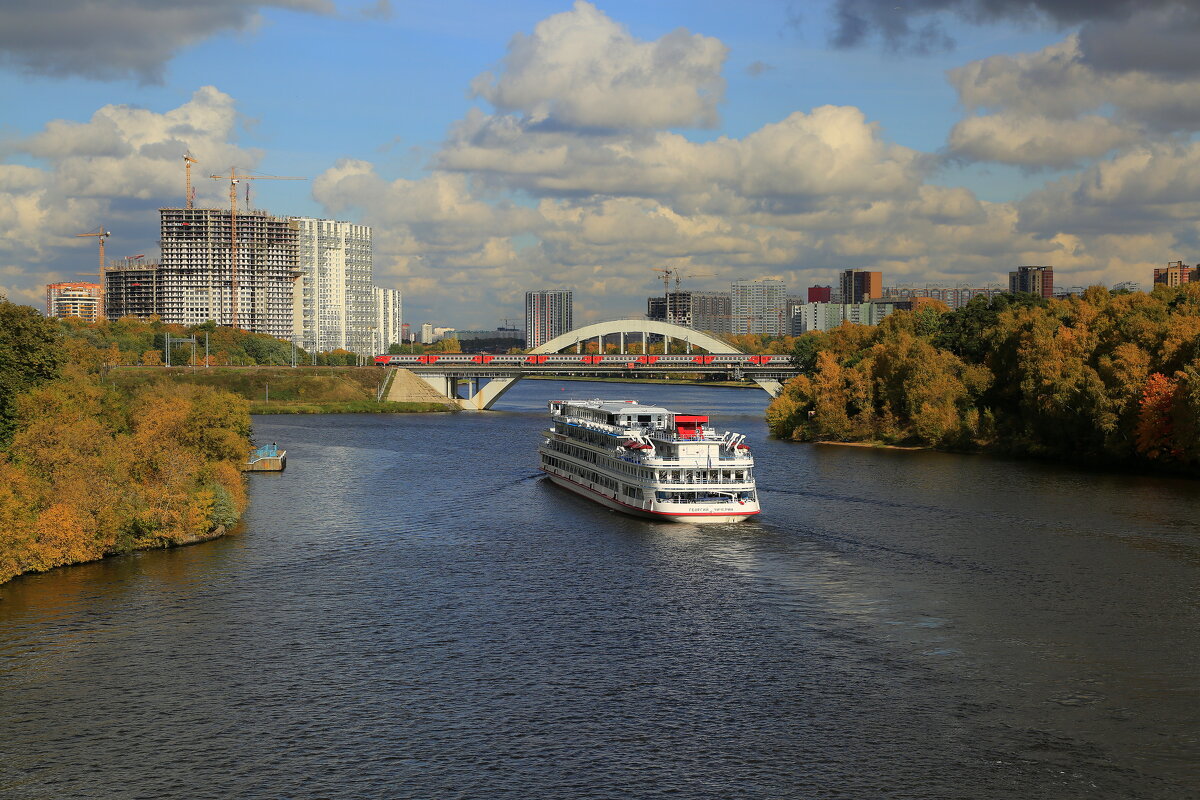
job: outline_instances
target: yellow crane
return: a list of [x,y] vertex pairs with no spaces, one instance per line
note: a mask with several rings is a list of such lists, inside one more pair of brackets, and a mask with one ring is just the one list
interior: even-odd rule
[[[95,231],[74,235],[77,237],[97,237],[99,248],[99,267],[103,269],[105,262],[104,258],[105,246],[105,239],[111,236],[111,232],[105,230],[102,225]],[[99,274],[97,273],[79,273],[82,274]]]
[[238,328],[238,315],[239,299],[237,275],[237,232],[236,227],[237,205],[237,186],[240,181],[247,180],[267,179],[280,180],[308,180],[303,177],[239,174],[236,167],[231,167],[228,175],[210,174],[210,178],[220,180],[229,180],[230,189],[231,231],[231,246],[230,255],[231,277],[231,327]]
[[669,284],[671,276],[677,273],[677,270],[673,268],[651,268],[653,271],[662,273],[662,279],[664,283],[664,292],[665,314],[667,320],[670,321],[670,309]]
[[182,157],[185,164],[185,209],[192,209],[194,204],[194,193],[191,181],[191,170],[192,164],[198,163],[197,159],[191,155],[190,151],[185,153]]

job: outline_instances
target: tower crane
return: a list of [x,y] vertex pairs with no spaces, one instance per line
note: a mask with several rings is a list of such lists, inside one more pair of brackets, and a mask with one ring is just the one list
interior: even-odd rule
[[[103,270],[104,264],[105,239],[111,236],[111,232],[104,229],[101,225],[96,231],[74,235],[77,237],[96,237],[98,241],[99,251],[99,267]],[[91,273],[80,273],[83,274],[93,274]]]
[[237,328],[238,320],[239,296],[237,274],[237,231],[236,227],[237,205],[237,186],[240,181],[262,179],[287,180],[308,180],[304,177],[238,174],[236,167],[231,167],[228,176],[215,174],[210,174],[210,178],[218,180],[228,180],[230,189],[231,233],[230,263],[231,269],[231,326]]
[[665,315],[667,320],[670,321],[670,309],[669,286],[670,279],[673,274],[677,274],[678,270],[671,268],[651,268],[653,271],[662,273],[662,279],[664,283],[664,293]]
[[[674,273],[676,301],[676,318],[672,318],[668,308],[667,321],[682,324],[682,316],[679,312],[679,304],[681,293],[681,278],[685,277],[689,278],[698,277],[711,277],[715,275],[711,274],[695,274],[681,275],[680,270],[675,268]],[[689,313],[692,312],[691,302],[689,299]]]
[[194,204],[194,192],[191,181],[191,170],[192,164],[198,163],[198,160],[191,155],[189,150],[182,157],[185,164],[185,209],[192,209]]

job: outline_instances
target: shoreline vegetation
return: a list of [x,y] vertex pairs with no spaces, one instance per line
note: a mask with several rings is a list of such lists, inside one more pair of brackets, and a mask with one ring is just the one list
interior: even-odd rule
[[241,469],[250,447],[249,405],[245,399],[213,387],[162,383],[124,387],[106,379],[106,353],[83,338],[70,335],[74,323],[42,317],[35,309],[0,300],[0,584],[18,575],[140,550],[187,544],[219,536],[236,524],[248,503]]
[[795,342],[791,358],[805,372],[788,382],[766,411],[772,436],[795,441],[909,447],[956,452],[983,452],[1191,477],[1200,476],[1200,284],[1157,288],[1150,294],[1091,287],[1080,296],[1061,300],[1021,294],[975,299],[955,312],[938,303],[920,311],[898,312],[873,328],[846,324],[832,331],[807,333]]

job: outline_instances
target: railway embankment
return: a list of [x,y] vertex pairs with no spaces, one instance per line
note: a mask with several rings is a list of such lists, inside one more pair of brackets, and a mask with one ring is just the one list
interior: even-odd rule
[[163,383],[192,384],[222,389],[249,400],[251,414],[403,413],[413,413],[450,410],[446,403],[427,398],[397,398],[394,391],[383,392],[389,370],[371,367],[198,367],[117,367],[109,372],[107,379],[124,388]]

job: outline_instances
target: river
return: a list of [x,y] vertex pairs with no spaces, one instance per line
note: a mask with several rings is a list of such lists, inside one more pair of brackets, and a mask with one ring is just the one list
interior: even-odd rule
[[[766,438],[764,393],[735,389],[524,381],[487,414],[256,417],[256,438],[288,449],[288,471],[250,476],[252,506],[237,534],[189,548],[139,553],[15,580],[0,587],[0,798],[75,798],[1173,798],[1200,797],[1200,493],[1195,482],[1133,477],[985,457],[787,443]],[[619,515],[566,493],[538,477],[535,453],[547,398],[632,397],[713,416],[716,426],[749,434],[764,512],[757,522],[722,527],[651,523]]]

